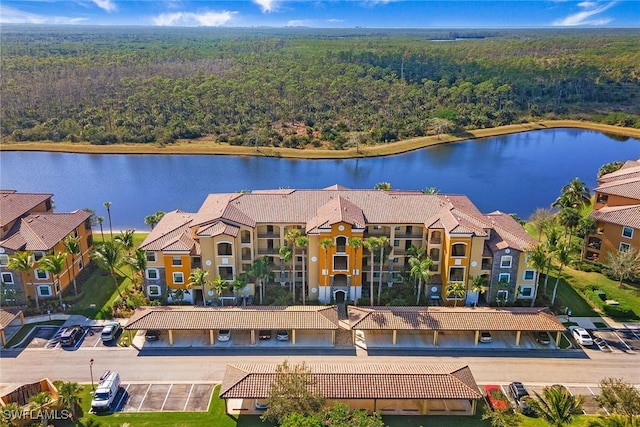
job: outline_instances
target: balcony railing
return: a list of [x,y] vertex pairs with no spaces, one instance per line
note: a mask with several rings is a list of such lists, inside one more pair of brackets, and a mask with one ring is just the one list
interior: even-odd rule
[[258,238],[280,238],[280,234],[275,232],[265,232],[261,233],[258,233]]
[[279,254],[279,249],[275,248],[258,248],[258,253],[261,254]]
[[396,232],[395,235],[396,238],[402,238],[421,239],[422,237],[422,233],[416,232],[407,233],[403,232]]
[[431,238],[429,241],[429,243],[434,245],[438,245],[442,244],[442,238]]

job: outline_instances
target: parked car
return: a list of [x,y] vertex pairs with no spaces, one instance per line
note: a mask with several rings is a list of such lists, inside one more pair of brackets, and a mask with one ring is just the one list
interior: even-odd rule
[[256,409],[259,410],[266,410],[268,407],[268,402],[265,400],[256,399],[255,406]]
[[612,351],[606,340],[603,339],[599,337],[596,337],[592,339],[594,343],[601,351],[605,351],[608,352]]
[[526,399],[529,398],[529,393],[521,382],[512,382],[509,386],[509,392],[513,398],[516,404],[523,414],[528,415],[533,413],[533,409],[527,404]]
[[584,328],[578,327],[571,327],[570,329],[573,337],[579,344],[585,346],[589,346],[593,345],[593,340],[591,336]]
[[260,340],[270,340],[271,338],[271,330],[259,330],[258,336]]
[[289,339],[289,332],[285,330],[279,330],[278,332],[277,330],[276,339],[279,341],[288,341]]
[[490,332],[486,331],[481,331],[480,334],[480,342],[483,343],[491,343],[492,341],[492,336]]
[[499,385],[485,385],[485,393],[490,407],[494,410],[507,410],[510,406],[507,398]]
[[120,330],[121,326],[119,322],[111,322],[104,325],[101,334],[101,341],[106,342],[111,341],[115,339],[117,335]]
[[230,330],[219,330],[217,337],[217,340],[221,342],[226,342],[230,340]]
[[63,347],[73,346],[81,339],[85,332],[81,325],[74,325],[68,327],[64,330],[62,332],[59,337],[59,341]]
[[158,341],[160,338],[161,331],[159,330],[151,329],[153,330],[147,330],[145,334],[145,339],[148,341]]
[[538,343],[544,345],[549,345],[551,342],[551,340],[548,333],[544,331],[539,331],[535,333],[535,338]]

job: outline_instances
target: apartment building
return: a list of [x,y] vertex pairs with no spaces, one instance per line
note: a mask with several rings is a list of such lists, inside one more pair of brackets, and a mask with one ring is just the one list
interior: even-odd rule
[[[0,272],[2,280],[3,304],[22,304],[28,301],[33,301],[37,303],[40,299],[55,298],[69,286],[88,262],[93,245],[93,240],[90,219],[91,213],[82,210],[66,213],[53,213],[53,194],[35,193],[22,193],[12,190],[0,190],[0,226],[2,231],[0,236]],[[67,236],[73,236],[79,239],[80,253],[74,256],[69,253],[64,269],[60,275],[58,283],[54,283],[55,279],[46,271],[39,268],[38,263],[45,255],[66,252],[63,242]],[[8,268],[9,260],[14,253],[26,251],[32,256],[34,268],[26,271],[17,271]]]
[[594,261],[605,262],[608,254],[620,251],[627,251],[633,248],[640,249],[640,160],[626,161],[623,166],[617,171],[604,175],[598,179],[598,187],[594,190],[595,196],[594,208],[590,215],[596,222],[596,232],[587,236],[585,249],[583,253],[585,258]]
[[[532,300],[536,294],[536,271],[528,266],[528,252],[536,243],[512,217],[499,211],[483,215],[465,195],[430,195],[414,191],[356,190],[335,185],[327,188],[310,190],[284,189],[254,191],[250,193],[210,194],[195,214],[178,210],[167,213],[140,246],[147,252],[146,290],[150,298],[168,296],[176,289],[184,290],[184,300],[200,304],[214,302],[218,297],[211,282],[202,287],[189,287],[189,274],[195,267],[207,271],[209,282],[219,278],[229,282],[250,269],[256,260],[267,257],[272,275],[268,282],[290,287],[295,284],[297,300],[301,300],[303,289],[305,299],[323,302],[349,302],[368,296],[371,282],[377,287],[381,279],[384,288],[403,281],[400,272],[407,269],[412,247],[423,248],[433,262],[430,280],[425,289],[426,298],[434,305],[469,305],[481,300],[511,304],[516,300]],[[307,247],[296,247],[296,252],[289,263],[280,257],[280,248],[288,244],[286,236],[292,228],[308,238]],[[355,241],[363,241],[369,237],[386,237],[387,245],[383,250],[382,265],[375,257],[372,275],[369,252]],[[235,292],[237,298],[258,298],[260,279]],[[471,279],[484,275],[488,291],[482,295],[471,290]],[[464,296],[447,295],[446,288],[452,282],[462,282],[468,290]]]

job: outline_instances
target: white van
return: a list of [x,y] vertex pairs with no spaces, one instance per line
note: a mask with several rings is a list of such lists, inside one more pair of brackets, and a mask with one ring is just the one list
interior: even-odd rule
[[94,412],[101,412],[110,411],[111,406],[120,388],[120,376],[118,372],[106,371],[100,378],[98,385],[91,402],[91,407]]

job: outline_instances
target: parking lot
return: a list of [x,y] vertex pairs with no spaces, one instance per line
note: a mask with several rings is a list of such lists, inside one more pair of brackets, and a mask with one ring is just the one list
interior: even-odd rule
[[[609,330],[590,330],[589,333],[595,338],[600,338],[606,342],[611,351],[615,351],[629,353],[634,353],[640,349],[640,331],[632,329],[611,329]],[[592,347],[597,350],[597,346]]]
[[215,385],[213,384],[198,384],[194,383],[180,384],[131,384],[123,383],[121,387],[121,394],[116,399],[116,404],[115,411],[128,412],[150,412],[173,411],[207,411]]

